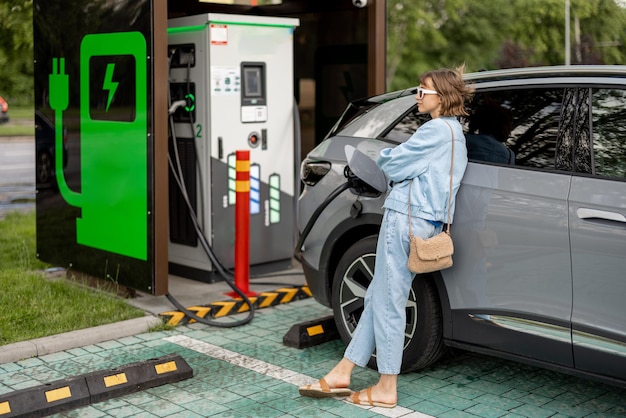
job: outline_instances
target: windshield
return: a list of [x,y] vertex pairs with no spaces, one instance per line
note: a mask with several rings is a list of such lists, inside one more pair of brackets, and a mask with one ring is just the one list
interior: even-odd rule
[[348,123],[338,130],[337,135],[367,138],[375,138],[381,136],[388,127],[393,124],[399,118],[403,117],[416,103],[414,95],[409,95],[385,102],[369,108],[365,111],[355,117]]

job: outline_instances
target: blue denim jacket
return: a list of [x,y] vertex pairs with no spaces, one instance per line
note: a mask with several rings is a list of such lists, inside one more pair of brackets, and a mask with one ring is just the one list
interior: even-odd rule
[[465,138],[460,124],[455,117],[439,117],[425,123],[405,142],[394,148],[381,149],[377,164],[394,185],[382,206],[408,215],[408,198],[410,179],[414,179],[411,191],[411,216],[433,221],[448,222],[448,203],[450,187],[450,172],[452,140],[449,124],[454,131],[455,145],[454,154],[453,194],[450,218],[451,223],[454,215],[455,198],[468,162]]

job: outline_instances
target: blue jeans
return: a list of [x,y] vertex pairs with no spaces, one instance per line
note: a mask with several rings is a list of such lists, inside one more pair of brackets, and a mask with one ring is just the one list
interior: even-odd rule
[[[367,290],[364,303],[364,310],[343,357],[364,368],[376,348],[378,373],[396,375],[400,373],[405,336],[406,320],[406,305],[414,274],[407,269],[410,242],[409,235],[408,216],[386,208],[377,243],[374,277]],[[415,236],[430,237],[441,231],[442,226],[436,227],[431,223],[423,219],[412,217],[412,231]]]

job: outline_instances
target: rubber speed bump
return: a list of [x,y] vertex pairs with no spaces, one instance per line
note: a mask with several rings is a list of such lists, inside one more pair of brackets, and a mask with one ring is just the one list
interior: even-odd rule
[[92,403],[98,402],[150,388],[186,379],[193,376],[193,372],[189,365],[178,355],[174,354],[163,357],[140,362],[109,370],[92,373],[85,376]]
[[89,392],[84,378],[69,378],[31,388],[22,389],[11,393],[5,394],[0,396],[0,417],[40,417],[65,411],[79,407],[88,405],[90,402]]
[[166,356],[130,364],[113,369],[95,372],[38,386],[0,395],[0,418],[27,417],[41,417],[61,412],[146,389],[183,380],[193,376],[193,371],[181,356],[177,354],[172,354]]
[[[309,298],[313,295],[307,285],[302,286],[280,288],[273,291],[262,292],[249,298],[255,309],[261,309],[287,303],[298,300]],[[193,312],[199,317],[214,319],[230,315],[249,311],[249,306],[241,299],[228,299],[230,300],[214,302],[206,305],[186,307],[186,309]],[[169,311],[158,314],[170,326],[182,325],[195,322],[195,320],[188,318],[182,311]]]
[[293,325],[283,338],[283,344],[289,347],[301,349],[321,344],[338,338],[339,336],[333,316],[320,319]]

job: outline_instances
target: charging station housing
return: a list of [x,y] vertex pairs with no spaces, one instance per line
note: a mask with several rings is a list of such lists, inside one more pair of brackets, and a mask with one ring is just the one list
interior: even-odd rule
[[[295,122],[297,111],[294,99],[293,74],[293,32],[299,24],[299,19],[211,13],[168,20],[169,82],[170,102],[185,101],[171,117],[170,155],[180,167],[190,202],[216,257],[228,268],[234,266],[235,209],[235,151],[250,150],[250,267],[261,271],[283,268],[291,263],[295,239],[295,209],[297,193],[296,175],[299,164],[299,147],[296,143]],[[200,245],[185,202],[177,184],[170,174],[170,199],[169,266],[171,274],[213,282],[214,267]]]

